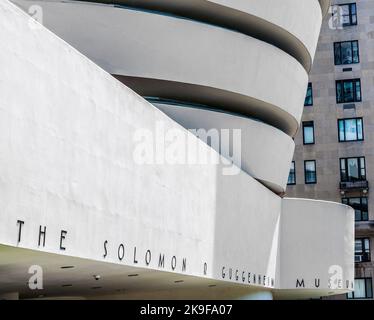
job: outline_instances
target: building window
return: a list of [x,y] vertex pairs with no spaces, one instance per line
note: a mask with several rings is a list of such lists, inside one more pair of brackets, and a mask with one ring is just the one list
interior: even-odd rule
[[368,238],[357,238],[359,239],[355,239],[355,262],[369,262],[370,260],[370,239]]
[[308,86],[305,100],[304,105],[305,106],[312,106],[313,104],[313,92],[312,83],[308,83]]
[[367,197],[353,197],[349,198],[343,198],[341,203],[351,206],[355,211],[355,221],[368,221],[368,201]]
[[350,293],[347,294],[347,298],[350,299],[369,299],[373,298],[372,285],[372,278],[363,278],[359,279],[355,279],[355,288],[354,292]]
[[334,51],[335,65],[341,65],[354,64],[359,63],[359,50],[358,41],[347,41],[343,42],[340,42],[334,43]]
[[341,103],[360,102],[361,100],[361,84],[360,79],[355,79],[351,80],[340,80],[336,81],[336,99],[337,103]]
[[349,119],[340,119],[338,120],[339,142],[356,141],[360,141],[364,140],[363,127],[363,119],[361,118],[353,118]]
[[352,3],[348,4],[342,4],[337,6],[336,8],[340,9],[338,10],[334,10],[333,15],[333,17],[339,20],[339,25],[344,27],[349,26],[357,25],[357,10],[356,3]]
[[349,182],[362,181],[366,180],[365,158],[363,157],[358,157],[356,158],[341,158],[340,161],[340,167],[341,181],[344,182]]
[[288,179],[288,183],[286,184],[291,185],[295,185],[296,183],[296,178],[295,165],[295,161],[292,161],[290,170]]
[[308,184],[313,184],[317,183],[316,165],[316,161],[314,160],[308,160],[304,161],[304,167],[305,183]]
[[315,143],[314,130],[314,122],[312,121],[307,121],[309,122],[304,122],[302,123],[303,129],[303,141],[304,145],[310,144],[314,144]]

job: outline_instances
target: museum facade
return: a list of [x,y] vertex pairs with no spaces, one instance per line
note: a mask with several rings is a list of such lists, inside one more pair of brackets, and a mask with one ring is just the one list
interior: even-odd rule
[[2,72],[0,76],[0,191],[0,296],[4,298],[156,299],[305,299],[351,292],[354,288],[354,212],[349,206],[326,201],[284,198],[295,145],[293,139],[300,124],[309,72],[312,65],[323,17],[329,6],[329,0],[315,0],[253,0],[105,1],[16,0],[0,2],[0,65]]

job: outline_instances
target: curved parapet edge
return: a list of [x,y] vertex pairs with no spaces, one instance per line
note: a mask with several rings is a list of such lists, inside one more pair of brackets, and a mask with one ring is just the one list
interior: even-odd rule
[[[291,55],[301,63],[308,72],[310,70],[316,47],[321,19],[321,11],[317,0],[285,0],[279,1],[275,0],[267,1],[265,6],[262,0],[182,0],[175,1],[159,0],[84,0],[88,2],[92,2],[152,10],[172,14],[238,31],[242,33],[269,43],[276,46]],[[312,33],[305,28],[305,24],[314,25],[314,29]],[[323,11],[325,9],[325,2],[320,2]]]
[[210,139],[216,139],[215,144],[210,141],[210,145],[218,152],[225,155],[244,171],[278,194],[284,193],[286,188],[290,164],[294,149],[294,143],[292,139],[281,131],[265,123],[233,114],[206,109],[197,106],[193,107],[186,105],[160,101],[158,100],[149,100],[154,105],[164,112],[171,118],[179,123],[185,128],[198,130],[197,132],[193,131],[203,140],[209,135]]
[[[262,41],[223,28],[219,28],[189,20],[135,10],[93,5],[80,2],[73,3],[40,1],[29,2],[43,4],[44,24],[51,30],[110,73],[115,75],[128,86],[141,95],[183,100],[180,95],[189,97],[198,103],[220,108],[262,120],[292,136],[296,133],[302,110],[308,80],[307,73],[294,58],[278,48]],[[187,36],[190,41],[184,41]]]
[[319,0],[323,15],[324,17],[328,12],[329,8],[331,4],[331,0]]
[[312,289],[319,291],[325,291],[326,295],[342,294],[354,290],[354,211],[351,207],[338,203],[308,199],[284,198],[282,204],[280,246],[280,266],[281,282],[280,287],[291,296],[299,294],[301,290]]

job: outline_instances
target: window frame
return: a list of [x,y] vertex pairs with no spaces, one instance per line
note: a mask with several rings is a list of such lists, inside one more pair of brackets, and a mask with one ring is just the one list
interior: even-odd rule
[[[362,95],[361,80],[360,78],[356,78],[354,79],[346,79],[336,80],[336,103],[338,104],[351,103],[355,103],[362,102]],[[341,84],[342,96],[344,96],[344,85],[345,83],[349,83],[352,82],[353,84],[353,94],[354,98],[353,101],[347,101],[341,100],[340,102],[338,95],[338,84]],[[358,101],[357,96],[357,82],[359,82],[360,88],[359,92],[360,94],[360,98]]]
[[[355,259],[355,263],[367,262],[371,262],[371,245],[370,238],[368,237],[358,237],[360,238],[355,238],[355,253],[354,251]],[[357,241],[361,242],[361,254],[357,254],[356,251],[356,243]],[[356,256],[360,256],[364,257],[364,259],[356,262]],[[368,243],[368,249],[366,249],[365,244],[366,243]]]
[[[335,5],[339,7],[348,6],[349,8],[349,24],[346,24],[342,23],[341,26],[341,27],[345,28],[343,27],[357,26],[358,24],[357,5],[356,1],[351,3],[337,4]],[[355,14],[352,14],[352,9],[353,5],[355,8]],[[355,23],[353,23],[353,16],[356,16]],[[339,17],[341,20],[342,21],[342,17],[345,16],[347,16],[348,15],[344,15],[341,17]],[[332,16],[334,16],[334,12],[333,11]]]
[[[359,41],[357,40],[350,40],[346,41],[334,42],[333,46],[334,52],[334,62],[335,66],[350,65],[355,64],[359,64],[360,62],[360,52]],[[350,63],[342,63],[342,44],[344,44],[345,43],[349,43],[351,44],[352,58],[352,62]],[[353,43],[357,43],[357,56],[358,62],[353,62],[354,60],[353,51],[354,53],[353,47]],[[337,63],[336,50],[336,46],[339,45],[340,49],[339,51],[340,53],[340,63]]]
[[[338,141],[341,142],[353,142],[364,141],[365,137],[364,136],[364,122],[362,117],[356,117],[354,118],[345,118],[339,119],[337,120],[338,132]],[[349,121],[347,120],[356,120],[356,133],[357,139],[355,140],[346,140],[346,131],[345,121]],[[344,138],[345,140],[341,140],[340,133],[340,122],[344,122]],[[362,133],[362,137],[361,139],[357,138],[359,137],[358,125],[357,124],[358,120],[361,120]]]
[[[304,160],[304,180],[305,184],[309,185],[316,184],[317,184],[317,161],[315,160]],[[314,166],[315,172],[314,170],[315,176],[315,180],[311,182],[308,182],[307,179],[307,173],[306,166],[307,162],[314,162]]]
[[[304,102],[304,107],[306,107],[313,106],[314,102],[313,91],[313,87],[312,82],[308,82],[308,85],[306,95]],[[312,103],[308,104],[306,102],[308,95],[309,89],[311,92],[311,102]]]
[[[358,170],[360,174],[360,179],[356,180],[359,181],[366,181],[367,176],[366,171],[366,161],[365,156],[360,156],[358,157],[353,157],[339,158],[340,174],[340,181],[343,182],[354,182],[354,180],[350,180],[348,174],[348,160],[351,159],[358,159]],[[342,160],[345,160],[345,168],[347,179],[348,180],[343,179],[342,168]],[[361,167],[361,163],[360,159],[364,159],[364,168]],[[363,177],[361,174],[361,170],[364,169],[365,173],[365,174]]]
[[[341,199],[343,204],[347,205],[351,207],[355,210],[355,222],[369,221],[368,199],[368,197],[357,196],[355,197],[344,197]],[[360,201],[360,208],[358,209],[356,209],[350,201],[352,199],[359,199]],[[366,199],[366,210],[363,210],[363,199]],[[358,221],[356,218],[356,211],[359,211],[360,218]],[[365,216],[363,215],[366,215],[366,219],[362,218]]]
[[[314,121],[306,121],[302,122],[303,139],[303,145],[314,145],[315,143],[315,132]],[[305,128],[308,128],[306,127],[311,127],[313,130],[313,142],[310,142],[308,144],[305,140]]]
[[[357,299],[372,299],[373,297],[373,285],[372,278],[370,277],[364,278],[366,277],[361,277],[359,278],[355,278],[355,280],[364,280],[365,286],[365,297],[363,298],[362,297],[356,298],[354,296],[354,291],[350,293],[347,293],[347,299],[352,300]],[[371,292],[369,293],[367,282],[368,283],[369,281],[370,285]],[[351,297],[350,295],[351,293]]]
[[[296,165],[295,161],[292,161],[291,164],[291,166],[288,179],[287,184],[288,185],[296,185]],[[293,165],[293,176],[294,178],[292,183],[289,183],[289,179],[291,175],[292,163]]]

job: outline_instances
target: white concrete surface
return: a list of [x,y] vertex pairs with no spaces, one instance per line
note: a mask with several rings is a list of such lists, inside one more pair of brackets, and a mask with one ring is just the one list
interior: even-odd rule
[[[291,135],[295,134],[300,121],[308,80],[307,73],[297,60],[277,47],[243,34],[219,27],[186,19],[181,19],[165,15],[90,3],[70,1],[38,1],[16,0],[14,2],[26,9],[32,4],[40,5],[43,10],[43,21],[44,25],[103,68],[110,73],[137,79],[136,92],[148,96],[159,96],[179,99],[178,90],[169,88],[176,83],[185,96],[198,102],[259,118]],[[321,11],[316,0],[307,0],[311,5],[309,15],[317,21],[307,29],[309,34],[318,35],[321,18]],[[263,6],[262,12],[270,12],[275,17],[278,5],[273,7]],[[290,11],[286,16],[280,15],[285,19],[299,16],[298,10],[293,16]],[[289,6],[283,6],[281,12],[291,10]],[[126,84],[131,85],[131,81],[127,79]],[[153,80],[151,84],[145,80]]]
[[[168,262],[164,270],[171,271],[170,259],[175,255],[179,261],[186,256],[188,260],[187,274],[202,276],[204,262],[208,264],[207,277],[220,277],[222,264],[246,270],[249,265],[256,274],[265,273],[276,279],[276,268],[268,269],[268,260],[275,260],[276,250],[272,252],[273,234],[280,213],[281,199],[244,172],[234,176],[223,176],[220,165],[143,165],[133,162],[133,152],[135,147],[134,132],[138,129],[148,129],[154,132],[156,123],[163,122],[166,129],[184,129],[156,108],[128,89],[60,39],[45,29],[30,29],[26,16],[6,1],[1,7],[2,19],[0,37],[4,44],[0,54],[1,80],[5,85],[1,86],[0,93],[3,97],[0,108],[1,191],[3,195],[0,206],[3,222],[0,227],[0,243],[17,246],[17,220],[24,220],[22,248],[38,249],[39,225],[47,226],[48,237],[44,247],[39,247],[43,251],[93,259],[103,260],[104,240],[108,240],[108,255],[104,261],[120,263],[117,252],[121,243],[126,244],[126,253],[136,246],[142,257],[149,248],[157,258],[159,252],[164,252]],[[67,230],[66,250],[59,250],[60,230]],[[202,152],[220,156],[201,141]],[[156,257],[149,267],[158,268]],[[143,258],[138,266],[146,267]],[[261,243],[252,240],[261,237]],[[223,247],[236,249],[222,251]],[[264,235],[263,228],[270,230]],[[252,256],[246,252],[256,252]],[[125,264],[131,263],[127,257]]]
[[[346,288],[345,279],[354,279],[354,220],[353,211],[350,207],[332,202],[326,201],[312,201],[308,199],[284,198],[282,202],[281,232],[280,251],[281,260],[280,265],[280,270],[288,270],[283,274],[282,272],[281,285],[282,289],[291,289],[295,288],[295,277],[289,277],[290,274],[295,275],[300,274],[297,278],[305,280],[305,287],[312,284],[316,281],[315,271],[321,276],[318,279],[321,284],[328,282],[331,276],[335,275],[336,282],[331,281],[331,286],[337,286],[341,288]],[[315,260],[327,261],[331,262],[329,268],[318,264]],[[300,270],[307,270],[310,266],[313,273],[309,274],[303,273],[303,277]],[[298,263],[291,262],[297,257]],[[304,286],[298,287],[302,290]]]
[[[179,0],[175,1],[161,0],[120,0],[116,1],[106,0],[90,0],[92,2],[121,5],[160,11],[214,24],[220,26],[229,28],[254,37],[277,46],[294,57],[309,71],[312,63],[321,23],[321,10],[326,13],[328,6],[329,0],[320,0],[321,9],[316,0],[287,0],[283,1],[273,0],[213,0],[209,1],[203,0]],[[305,28],[306,24],[311,28]],[[314,25],[313,32],[310,31]]]
[[[318,40],[322,18],[322,13],[320,5],[317,0],[280,0],[209,0],[211,1],[256,16],[284,29],[302,43],[308,51],[310,61],[314,57]],[[306,24],[310,27],[305,28]]]
[[[241,148],[240,154],[234,159],[234,163],[244,171],[277,193],[283,193],[286,188],[290,166],[294,150],[294,143],[292,139],[281,131],[264,123],[250,119],[226,113],[209,110],[177,105],[154,103],[155,107],[156,106],[171,118],[179,123],[184,127],[188,129],[198,129],[202,128],[207,131],[217,129],[220,135],[227,133],[221,130],[229,130],[231,139],[234,135],[234,130],[241,130],[240,148]],[[231,154],[236,145],[232,140],[224,139],[220,139],[221,145],[211,144],[214,149],[222,154]]]

